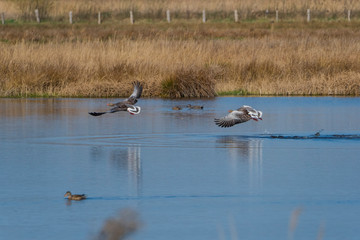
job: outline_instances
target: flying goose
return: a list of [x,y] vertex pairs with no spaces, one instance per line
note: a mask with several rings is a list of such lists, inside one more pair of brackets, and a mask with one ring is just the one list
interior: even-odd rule
[[251,107],[246,105],[243,106],[236,110],[230,110],[228,115],[224,117],[220,118],[215,118],[214,120],[216,125],[220,127],[231,127],[237,124],[241,123],[246,122],[252,119],[256,121],[261,120],[262,120],[262,112],[258,111]]
[[89,112],[90,115],[95,116],[99,116],[108,113],[112,113],[120,111],[127,111],[132,115],[141,113],[140,112],[141,108],[137,106],[133,106],[137,103],[137,99],[141,97],[141,95],[143,87],[140,82],[133,82],[134,90],[130,97],[120,102],[116,103],[111,103],[107,105],[114,107],[112,108],[108,111],[102,112]]
[[70,191],[67,191],[64,196],[64,197],[68,197],[68,200],[74,200],[78,201],[81,200],[86,199],[86,195],[84,194],[76,194],[72,195]]

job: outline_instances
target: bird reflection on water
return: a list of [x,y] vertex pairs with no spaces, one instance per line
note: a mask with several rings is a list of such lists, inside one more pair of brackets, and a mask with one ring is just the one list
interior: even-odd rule
[[142,177],[141,157],[140,146],[138,145],[132,145],[128,147],[120,149],[115,149],[115,150],[111,152],[110,159],[113,164],[123,170],[124,170],[128,171],[129,183],[136,187],[136,191],[138,196],[141,189]]
[[240,163],[247,163],[249,168],[249,186],[251,190],[260,189],[262,188],[263,170],[262,172],[263,156],[262,150],[263,139],[256,139],[246,138],[239,136],[220,136],[217,140],[218,147],[225,147],[228,151],[230,156],[230,160],[232,164],[232,168],[235,172]]
[[135,190],[135,195],[137,196],[141,193],[142,179],[141,152],[140,145],[135,144],[131,144],[126,147],[113,148],[108,152],[103,147],[97,146],[91,148],[91,158],[95,161],[99,161],[105,159],[109,160],[110,167],[127,172],[128,179],[128,183],[131,185],[130,188]]

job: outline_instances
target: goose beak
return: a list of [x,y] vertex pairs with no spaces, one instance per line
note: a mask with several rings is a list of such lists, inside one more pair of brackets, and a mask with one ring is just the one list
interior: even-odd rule
[[234,110],[228,110],[229,114],[230,113]]
[[260,118],[258,119],[262,120],[264,119]]
[[255,121],[258,121],[258,119],[256,118],[251,118]]

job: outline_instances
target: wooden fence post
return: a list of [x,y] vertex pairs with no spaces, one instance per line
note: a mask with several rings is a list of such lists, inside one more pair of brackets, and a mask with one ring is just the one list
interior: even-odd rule
[[1,13],[1,17],[2,25],[6,24],[5,23],[5,17],[4,12]]
[[310,22],[310,9],[307,9],[307,22]]
[[276,9],[276,21],[277,23],[279,19],[278,16],[278,9]]
[[101,24],[101,12],[99,10],[98,15],[98,24]]
[[40,22],[39,12],[38,9],[35,9],[35,12],[36,20],[39,24]]
[[205,23],[206,21],[206,15],[205,8],[202,12],[202,22]]
[[170,17],[170,12],[169,8],[166,12],[167,20],[167,21],[169,24],[171,20]]
[[73,18],[72,11],[70,11],[69,14],[69,20],[70,24],[73,24]]
[[238,22],[238,11],[236,10],[234,10],[234,16],[235,22]]
[[130,23],[133,24],[134,23],[133,12],[131,9],[130,14]]
[[347,16],[349,23],[351,20],[351,10],[348,10],[348,12]]

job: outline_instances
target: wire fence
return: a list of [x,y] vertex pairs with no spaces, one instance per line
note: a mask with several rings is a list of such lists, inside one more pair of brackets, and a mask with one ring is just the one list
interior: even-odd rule
[[[120,12],[97,12],[73,14],[73,11],[69,11],[68,17],[64,16],[51,17],[47,16],[42,17],[39,10],[35,9],[33,14],[28,14],[29,17],[20,22],[32,22],[36,21],[37,23],[46,22],[68,22],[69,24],[73,24],[77,22],[95,22],[97,18],[97,23],[100,24],[116,20],[120,21],[124,21],[128,20],[130,24],[134,24],[136,21],[147,20],[154,20],[165,21],[169,23],[175,20],[181,20],[198,19],[199,22],[205,23],[209,21],[220,21],[235,22],[250,21],[266,19],[276,22],[290,20],[310,22],[317,19],[326,21],[343,20],[350,22],[355,19],[357,21],[360,11],[353,11],[350,9],[346,9],[342,12],[332,13],[325,11],[306,9],[306,11],[294,12],[281,12],[278,10],[272,10],[266,9],[263,11],[253,11],[235,10],[231,12],[227,11],[207,11],[204,8],[201,12],[189,11],[185,12],[175,11],[171,12],[168,8],[166,11],[160,10],[156,13],[152,12],[145,13],[141,12],[137,12],[132,10]],[[6,19],[6,12],[0,12],[1,18],[1,22],[3,25],[7,23],[16,22],[14,19]]]

